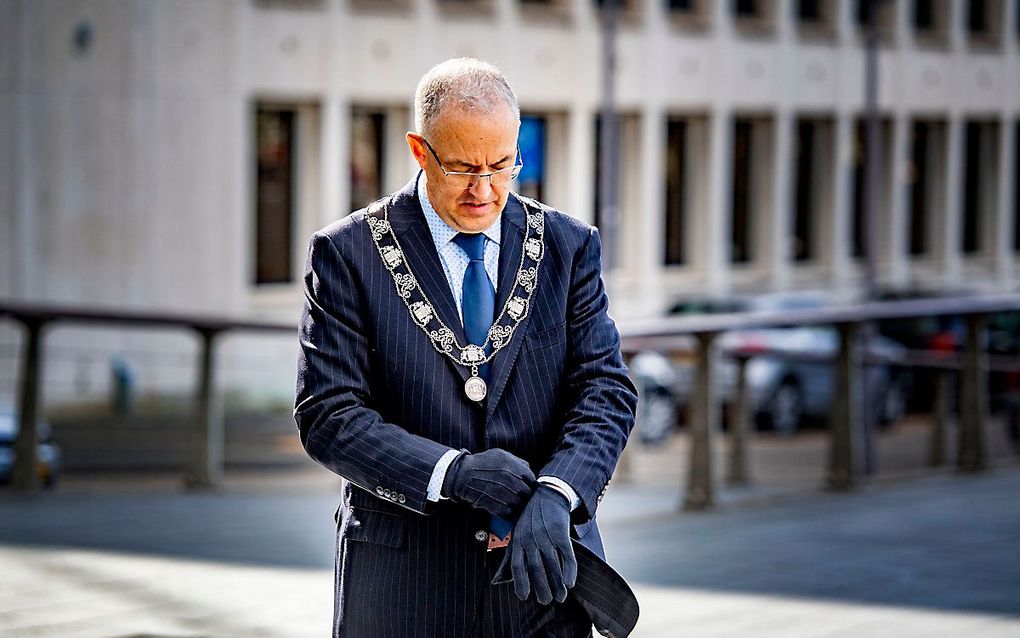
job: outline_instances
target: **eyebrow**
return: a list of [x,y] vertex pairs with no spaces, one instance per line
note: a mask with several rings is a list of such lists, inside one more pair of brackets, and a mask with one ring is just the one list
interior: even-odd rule
[[[468,163],[463,161],[457,160],[452,160],[448,163],[452,166],[463,167],[471,169],[479,169],[481,165],[476,165]],[[513,156],[507,155],[490,165],[494,167],[500,164],[506,163],[511,160]]]

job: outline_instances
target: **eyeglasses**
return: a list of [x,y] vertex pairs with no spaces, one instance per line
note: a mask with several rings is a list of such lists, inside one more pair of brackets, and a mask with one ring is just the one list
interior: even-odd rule
[[425,138],[421,136],[421,139],[432,154],[445,177],[447,184],[453,187],[467,189],[472,187],[484,178],[488,178],[492,186],[502,187],[508,185],[510,181],[518,176],[523,167],[523,160],[518,146],[514,166],[487,173],[448,171],[444,166],[433,148]]

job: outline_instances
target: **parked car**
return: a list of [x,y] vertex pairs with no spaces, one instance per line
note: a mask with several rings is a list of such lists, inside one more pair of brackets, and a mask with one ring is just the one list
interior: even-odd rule
[[[55,486],[59,478],[62,466],[62,452],[59,446],[53,441],[52,428],[48,422],[40,420],[37,425],[36,467],[41,485],[49,487]],[[11,409],[0,409],[0,485],[8,484],[12,481],[13,467],[15,459],[14,445],[19,429],[17,414]]]
[[[966,337],[966,326],[964,318],[960,314],[891,319],[879,322],[880,333],[912,350],[925,350],[941,352],[956,352],[962,350]],[[991,355],[1020,355],[1020,312],[1000,312],[989,314],[987,321],[987,332],[982,348]],[[919,411],[931,410],[936,393],[937,373],[932,369],[918,368],[905,371],[905,384],[909,389],[906,398],[909,409]],[[991,410],[1008,408],[1020,391],[1020,374],[991,371],[987,379]],[[928,299],[946,297],[963,297],[974,294],[966,291],[936,291],[908,289],[880,292],[879,299],[887,300]]]
[[[751,412],[758,428],[774,430],[785,435],[793,434],[810,419],[829,416],[836,391],[833,360],[838,350],[838,334],[832,326],[793,326],[761,329],[731,331],[720,336],[715,350],[717,398],[729,409],[736,399],[738,364],[732,355],[747,356],[746,377]],[[878,423],[887,424],[898,420],[905,412],[904,391],[896,364],[904,349],[900,344],[879,335],[868,337],[866,352],[879,362],[867,365],[863,389],[868,405],[876,406]],[[757,297],[699,298],[674,304],[672,314],[771,311],[820,308],[830,304],[826,296],[810,293],[777,293]],[[689,405],[693,386],[693,365],[676,366],[674,396],[681,409]],[[788,359],[781,355],[803,356],[812,360]]]

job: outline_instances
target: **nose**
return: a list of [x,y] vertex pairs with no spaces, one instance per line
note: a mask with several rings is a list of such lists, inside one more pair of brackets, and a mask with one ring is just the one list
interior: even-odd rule
[[491,176],[478,178],[474,182],[468,189],[474,197],[481,201],[486,201],[491,194],[492,190]]

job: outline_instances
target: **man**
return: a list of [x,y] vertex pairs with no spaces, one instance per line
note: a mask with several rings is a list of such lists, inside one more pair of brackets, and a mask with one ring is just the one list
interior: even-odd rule
[[566,215],[510,193],[510,180],[520,171],[518,102],[502,74],[490,64],[463,58],[442,63],[424,75],[415,94],[415,133],[407,133],[407,144],[422,170],[400,191],[317,232],[310,240],[304,280],[306,298],[301,323],[295,417],[303,446],[314,460],[344,478],[337,530],[334,636],[398,638],[404,636],[589,636],[593,622],[600,631],[624,636],[636,622],[637,604],[627,586],[606,564],[594,515],[634,422],[637,394],[624,365],[600,274],[599,231]]

